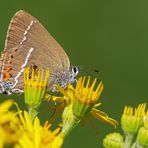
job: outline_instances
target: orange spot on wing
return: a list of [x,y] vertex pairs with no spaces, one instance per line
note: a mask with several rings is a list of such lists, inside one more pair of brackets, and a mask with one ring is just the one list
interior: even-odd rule
[[10,73],[4,73],[4,80],[9,80],[11,76]]
[[5,68],[7,72],[11,70],[11,67],[10,66],[6,66],[6,68]]

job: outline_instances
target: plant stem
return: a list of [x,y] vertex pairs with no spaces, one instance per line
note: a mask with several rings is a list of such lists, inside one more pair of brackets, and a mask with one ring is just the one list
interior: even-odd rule
[[62,131],[61,131],[64,135],[64,137],[67,137],[71,131],[72,131],[75,126],[77,126],[80,120],[76,118],[77,117],[73,114],[72,105],[72,104],[66,107],[65,108],[62,115],[62,118],[63,122],[62,120],[63,124]]
[[125,142],[124,143],[123,148],[131,148],[132,141],[133,139],[133,135],[131,134],[127,134],[125,138]]
[[132,148],[144,148],[144,147],[140,145],[136,142],[134,142],[131,147]]

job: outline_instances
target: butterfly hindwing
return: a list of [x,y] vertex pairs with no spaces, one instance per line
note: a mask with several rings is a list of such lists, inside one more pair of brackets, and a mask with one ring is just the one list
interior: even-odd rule
[[[37,19],[32,16],[26,12],[21,10],[15,14],[10,23],[7,34],[4,51],[2,53],[2,57],[0,61],[0,68],[1,82],[7,80],[11,81],[14,85],[14,88],[23,88],[23,70],[26,66],[30,66],[35,65],[40,68],[44,68],[48,69],[53,73],[59,72],[68,71],[70,64],[69,59],[67,55],[64,50],[48,32]],[[6,79],[6,73],[10,74],[10,78]],[[9,70],[7,69],[10,68]]]

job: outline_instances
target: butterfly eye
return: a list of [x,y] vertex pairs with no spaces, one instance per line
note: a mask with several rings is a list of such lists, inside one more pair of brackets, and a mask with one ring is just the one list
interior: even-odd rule
[[74,66],[73,65],[72,70],[73,74],[76,76],[79,72],[79,71],[78,67]]

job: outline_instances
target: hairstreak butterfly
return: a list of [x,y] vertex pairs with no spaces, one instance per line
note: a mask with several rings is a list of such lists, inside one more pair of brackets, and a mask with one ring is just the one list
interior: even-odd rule
[[48,87],[53,91],[56,91],[52,84],[57,84],[65,88],[69,83],[75,82],[75,76],[79,73],[78,67],[74,66],[70,66],[70,62],[68,57],[64,50],[48,32],[37,19],[32,16],[28,13],[20,9],[13,17],[11,21],[9,26],[5,43],[5,47],[2,53],[0,61],[0,93],[10,94],[15,93],[23,93],[23,72],[25,67],[29,66],[35,69],[40,68],[44,69],[48,69],[51,73],[49,79]]

